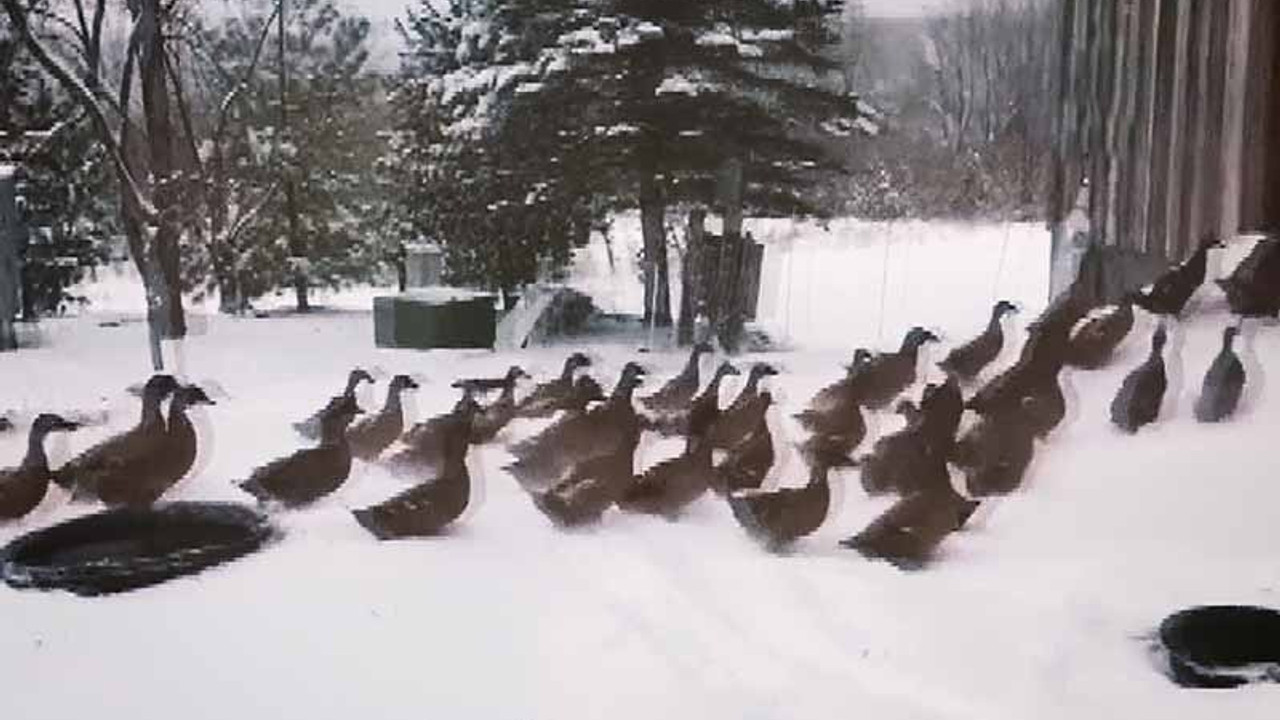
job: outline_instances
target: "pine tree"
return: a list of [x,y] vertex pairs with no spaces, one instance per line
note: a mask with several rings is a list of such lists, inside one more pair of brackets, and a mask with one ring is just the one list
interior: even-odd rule
[[22,166],[24,214],[28,232],[22,251],[21,308],[23,320],[32,321],[43,315],[62,313],[70,303],[83,301],[69,290],[107,257],[109,241],[116,229],[110,205],[111,178],[105,155],[85,126],[76,124],[76,112],[70,100],[61,94],[16,39],[0,30],[0,65],[8,69],[0,78],[0,160]]
[[[567,203],[577,189],[605,199],[604,206],[639,205],[645,239],[646,307],[660,324],[671,322],[665,279],[666,211],[676,202],[716,207],[726,219],[726,234],[740,237],[742,213],[804,215],[818,211],[805,192],[823,172],[836,168],[821,137],[847,133],[858,114],[857,99],[845,92],[841,78],[825,77],[839,66],[823,53],[839,39],[840,1],[698,0],[667,2],[656,0],[513,0],[495,4],[455,0],[449,12],[436,12],[428,1],[406,27],[416,55],[406,70],[430,101],[413,100],[420,129],[432,128],[407,145],[440,148],[466,140],[498,155],[494,168],[564,189]],[[537,149],[547,162],[525,156],[518,168],[507,167],[515,145]],[[740,298],[728,297],[731,318]],[[574,184],[582,176],[593,182]]]
[[[372,279],[382,262],[378,242],[367,234],[366,216],[378,192],[370,172],[380,153],[378,109],[383,102],[379,79],[367,72],[370,24],[367,19],[344,15],[332,0],[301,0],[289,4],[286,29],[287,100],[291,122],[282,134],[280,127],[278,63],[259,63],[241,100],[245,106],[230,145],[229,168],[239,186],[264,189],[276,183],[282,188],[273,193],[254,224],[242,234],[228,261],[234,266],[235,290],[245,300],[293,286],[298,271],[305,273],[307,284],[330,287]],[[208,44],[215,52],[214,62],[231,78],[240,77],[234,70],[249,66],[257,35],[272,12],[273,2],[260,5],[246,20],[231,19],[211,32]],[[305,267],[296,268],[295,247],[287,240],[294,234],[304,251]]]

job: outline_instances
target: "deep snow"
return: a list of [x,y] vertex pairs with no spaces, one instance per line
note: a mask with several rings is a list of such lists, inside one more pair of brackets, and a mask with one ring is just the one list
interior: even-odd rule
[[[967,530],[947,540],[939,563],[925,572],[907,575],[836,546],[889,504],[865,497],[853,472],[841,476],[835,510],[821,531],[784,557],[767,554],[745,536],[722,503],[707,497],[680,523],[614,513],[595,531],[566,533],[554,530],[499,467],[507,457],[499,443],[471,453],[479,488],[472,511],[450,536],[434,540],[380,544],[362,532],[347,512],[404,487],[376,466],[358,464],[344,489],[312,509],[279,515],[286,538],[257,555],[196,577],[122,596],[94,600],[0,589],[0,666],[7,716],[34,720],[92,714],[98,717],[511,718],[1009,718],[1272,718],[1280,704],[1276,687],[1202,693],[1178,689],[1155,671],[1144,638],[1168,612],[1195,603],[1229,602],[1280,606],[1280,497],[1268,452],[1280,415],[1280,394],[1266,382],[1280,356],[1276,327],[1251,327],[1242,348],[1250,374],[1246,408],[1237,422],[1211,428],[1193,422],[1190,408],[1227,318],[1217,293],[1205,290],[1197,314],[1174,331],[1169,355],[1173,390],[1160,425],[1135,437],[1120,436],[1107,425],[1107,406],[1122,377],[1144,354],[1153,321],[1144,315],[1114,366],[1096,373],[1068,373],[1069,421],[1041,446],[1024,490],[983,507]],[[794,348],[766,356],[785,371],[774,383],[784,408],[772,418],[775,437],[799,437],[787,415],[840,372],[838,366],[860,342],[892,347],[910,322],[935,326],[957,341],[978,331],[996,294],[1020,301],[1031,315],[1044,303],[1048,237],[1037,229],[847,223],[828,233],[761,226],[756,235],[770,240],[761,321]],[[426,382],[413,401],[422,415],[442,412],[456,397],[447,384],[460,374],[499,373],[516,360],[540,378],[557,371],[569,346],[508,353],[374,350],[368,290],[329,299],[331,310],[311,316],[237,320],[211,316],[181,352],[186,377],[218,386],[219,405],[202,414],[199,470],[173,494],[188,499],[246,499],[231,484],[253,467],[301,445],[289,426],[335,393],[354,364],[382,370],[383,380],[361,404],[377,406],[390,373],[410,371]],[[136,421],[136,401],[123,390],[149,372],[143,326],[98,327],[99,320],[137,314],[127,277],[95,285],[99,308],[84,317],[42,323],[43,347],[0,356],[0,409],[15,409],[20,423],[42,409],[106,411],[110,421],[53,444],[58,459]],[[628,231],[618,233],[619,276],[607,275],[598,245],[583,254],[577,280],[620,310],[638,305]],[[595,376],[611,384],[623,362],[637,357],[656,370],[655,386],[684,362],[679,353],[636,354],[645,333],[591,343]],[[54,491],[31,517],[0,529],[0,541],[84,511]],[[678,441],[642,445],[642,467],[677,451]],[[787,454],[774,474],[785,484],[804,480],[799,461]],[[0,434],[0,465],[18,461],[24,440]],[[537,428],[522,422],[505,435],[516,439]],[[887,432],[897,423],[880,415],[872,426]]]

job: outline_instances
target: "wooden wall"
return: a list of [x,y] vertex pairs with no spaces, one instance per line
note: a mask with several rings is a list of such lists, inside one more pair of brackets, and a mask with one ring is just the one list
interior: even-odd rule
[[1086,186],[1091,239],[1102,244],[1118,271],[1115,288],[1140,284],[1165,265],[1185,259],[1206,236],[1229,237],[1242,230],[1280,229],[1280,166],[1280,39],[1280,0],[1060,0],[1054,170],[1048,210],[1051,222],[1060,226],[1071,212],[1081,188]]

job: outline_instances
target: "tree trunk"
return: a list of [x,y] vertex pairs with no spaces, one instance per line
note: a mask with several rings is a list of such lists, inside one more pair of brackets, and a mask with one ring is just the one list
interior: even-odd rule
[[[292,268],[297,312],[305,313],[310,311],[306,262],[306,247],[299,234],[298,217],[294,185],[291,177],[285,177],[286,209],[288,217],[288,246]],[[289,138],[288,99],[288,81],[286,55],[286,21],[285,4],[282,0],[279,6],[278,19],[278,41],[280,82],[279,93],[281,138]],[[296,153],[293,159],[297,159]]]
[[168,338],[185,338],[186,327],[181,294],[179,240],[182,231],[177,215],[181,204],[171,180],[175,169],[174,140],[169,93],[165,69],[165,35],[162,30],[160,0],[144,0],[138,20],[141,30],[139,68],[152,178],[155,186],[154,197],[155,205],[161,216],[151,243],[157,275],[161,314],[158,318],[162,335]]
[[703,257],[705,234],[705,210],[695,207],[689,214],[687,239],[682,268],[682,291],[677,330],[677,342],[679,346],[690,346],[694,341],[695,325],[701,299]]
[[640,198],[642,233],[644,244],[644,268],[645,298],[644,321],[661,327],[669,327],[672,323],[670,304],[666,233],[665,228],[665,201],[656,170],[651,167],[642,170],[640,178]]
[[745,320],[742,293],[742,270],[744,255],[744,240],[742,235],[743,217],[744,173],[741,159],[733,158],[721,168],[718,191],[723,215],[724,236],[717,278],[718,297],[715,328],[722,347],[729,353],[739,352]]

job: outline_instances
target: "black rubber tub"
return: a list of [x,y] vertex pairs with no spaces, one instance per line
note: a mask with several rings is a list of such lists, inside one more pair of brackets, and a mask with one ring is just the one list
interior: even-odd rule
[[1159,628],[1159,641],[1168,661],[1170,677],[1180,686],[1202,688],[1231,688],[1254,682],[1280,682],[1280,612],[1265,608],[1242,606],[1200,606],[1181,611],[1166,618]]
[[12,588],[59,589],[85,596],[112,594],[154,585],[178,577],[190,575],[256,551],[276,536],[276,530],[265,516],[248,506],[226,503],[175,502],[150,508],[125,508],[106,510],[22,535],[0,551],[0,575]]

